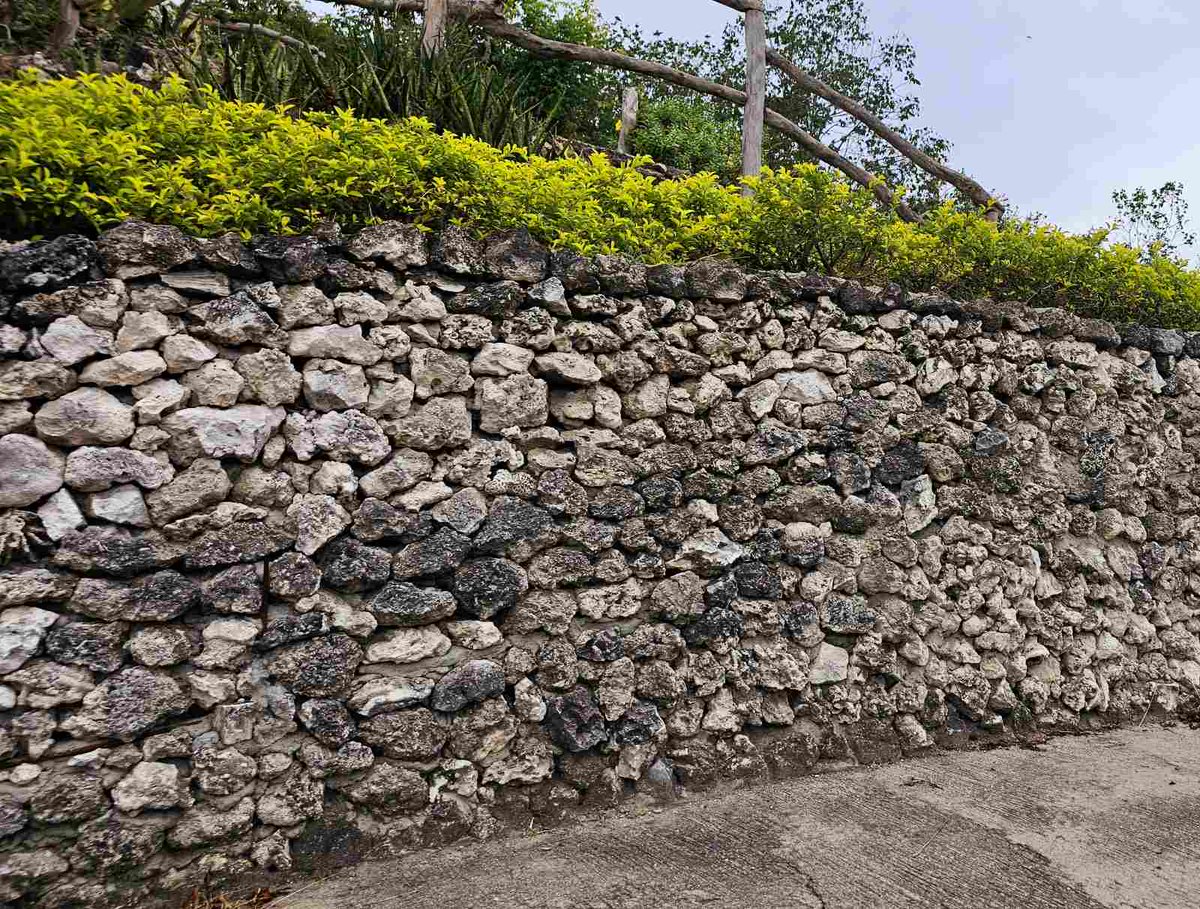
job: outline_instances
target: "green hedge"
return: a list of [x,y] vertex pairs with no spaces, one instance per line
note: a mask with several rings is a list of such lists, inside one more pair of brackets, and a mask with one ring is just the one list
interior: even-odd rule
[[1081,314],[1200,329],[1200,274],[1169,258],[1143,262],[1135,249],[1107,244],[1105,230],[1080,236],[1020,221],[997,226],[947,206],[932,212],[921,225],[907,224],[876,206],[868,193],[814,166],[764,173],[750,199],[706,173],[680,181],[655,182],[630,167],[614,167],[601,157],[547,161],[518,149],[497,149],[471,139],[439,134],[424,120],[385,122],[341,114],[305,114],[222,100],[177,81],[151,92],[116,77],[38,82],[28,78],[0,85],[0,223],[10,235],[28,236],[75,230],[99,230],[130,217],[173,224],[198,234],[302,231],[316,220],[334,218],[348,228],[395,217],[433,226],[453,222],[484,231],[524,225],[551,246],[587,253],[622,252],[653,262],[679,261],[710,255],[728,256],[753,267],[820,271],[967,297],[987,296],[1069,308]]

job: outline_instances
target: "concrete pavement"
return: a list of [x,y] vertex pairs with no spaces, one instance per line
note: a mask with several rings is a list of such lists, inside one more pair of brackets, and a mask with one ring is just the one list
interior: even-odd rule
[[1054,739],[1043,747],[946,754],[879,767],[849,770],[692,797],[665,809],[634,807],[545,833],[470,844],[357,866],[272,902],[273,909],[455,909],[465,907],[649,909],[653,907],[737,907],[741,909],[927,909],[1195,909],[1200,906],[1200,732],[1176,725]]

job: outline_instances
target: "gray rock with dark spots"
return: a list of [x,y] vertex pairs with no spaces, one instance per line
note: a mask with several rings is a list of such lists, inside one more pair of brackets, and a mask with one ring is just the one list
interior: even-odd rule
[[419,587],[409,582],[393,581],[387,584],[374,595],[367,606],[381,626],[417,626],[430,624],[452,617],[457,607],[455,597],[450,592],[435,588]]
[[430,703],[435,710],[446,712],[458,711],[471,704],[477,703],[502,694],[505,686],[504,672],[500,666],[489,660],[473,660],[451,670],[438,681],[434,688]]
[[607,734],[604,719],[586,686],[577,686],[571,692],[548,699],[544,724],[552,741],[566,751],[575,753],[587,751],[606,740]]

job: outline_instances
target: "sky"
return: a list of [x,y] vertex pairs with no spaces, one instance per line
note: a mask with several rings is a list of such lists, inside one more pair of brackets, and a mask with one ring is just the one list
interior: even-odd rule
[[[904,33],[916,48],[923,122],[953,142],[949,163],[971,174],[990,190],[1006,195],[1022,213],[1044,213],[1051,221],[1074,231],[1102,224],[1114,214],[1112,191],[1139,186],[1156,187],[1169,180],[1183,181],[1192,205],[1193,227],[1200,225],[1200,3],[1195,0],[865,0],[875,34]],[[602,13],[683,39],[717,33],[738,14],[707,0],[597,0]]]
[[[865,0],[874,34],[902,33],[915,45],[923,123],[954,143],[948,162],[1008,199],[1023,214],[1041,213],[1062,227],[1082,231],[1102,224],[1115,214],[1112,191],[1181,180],[1192,205],[1192,227],[1200,229],[1200,0]],[[716,34],[738,15],[712,0],[594,0],[601,13],[681,39]]]

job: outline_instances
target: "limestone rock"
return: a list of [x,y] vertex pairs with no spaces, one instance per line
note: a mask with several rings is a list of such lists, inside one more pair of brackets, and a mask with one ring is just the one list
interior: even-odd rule
[[179,409],[187,404],[192,391],[174,380],[155,379],[133,388],[133,396],[135,400],[134,411],[139,423],[145,425],[157,424],[167,414]]
[[166,363],[156,351],[136,350],[116,355],[111,358],[92,362],[85,367],[78,378],[82,384],[106,387],[139,385],[152,379],[166,371]]
[[363,366],[373,365],[381,359],[382,353],[379,348],[364,337],[361,326],[356,325],[351,327],[327,326],[297,329],[289,332],[287,352],[291,357],[335,359]]
[[169,415],[162,422],[162,428],[171,435],[171,449],[177,460],[188,464],[200,457],[219,459],[231,456],[249,464],[258,458],[271,435],[282,425],[286,413],[280,408],[272,408],[261,405],[239,405],[225,409],[202,407],[187,408]]
[[125,312],[121,322],[121,327],[116,336],[116,349],[117,353],[155,348],[163,340],[177,331],[177,322],[173,323],[165,314],[156,311],[144,312]]
[[215,359],[185,374],[182,380],[183,385],[191,392],[194,405],[205,407],[230,407],[236,404],[245,386],[245,379],[237,372],[233,363],[225,359]]
[[22,507],[30,505],[60,489],[63,484],[66,461],[59,453],[51,449],[38,439],[26,435],[10,434],[0,437],[0,507]]
[[90,326],[73,314],[56,320],[44,331],[39,340],[43,349],[62,365],[71,366],[95,356],[112,354],[114,340],[112,332]]
[[549,418],[547,388],[545,381],[526,374],[519,374],[500,379],[484,378],[478,383],[477,404],[480,411],[480,430],[484,432],[500,432],[511,427],[529,428],[544,425]]
[[42,406],[35,415],[34,422],[39,437],[54,444],[70,446],[121,444],[134,433],[133,410],[109,393],[97,388],[88,387],[77,389]]
[[50,360],[23,361],[15,360],[1,360],[0,365],[0,402],[18,401],[29,398],[56,398],[76,387],[76,376],[72,371]]
[[366,649],[366,661],[370,663],[384,662],[406,664],[445,654],[450,649],[451,641],[434,626],[426,626],[417,628],[404,628],[383,633],[375,637]]
[[136,814],[144,810],[164,810],[179,806],[187,797],[182,787],[178,768],[173,764],[148,761],[142,761],[133,767],[129,774],[112,790],[113,801],[117,808],[125,813]]
[[302,383],[301,375],[293,366],[289,357],[280,350],[264,349],[255,353],[242,356],[236,361],[235,368],[245,381],[245,393],[249,399],[271,407],[293,403],[298,399]]
[[302,554],[311,556],[350,525],[352,519],[348,512],[338,504],[337,500],[328,495],[301,495],[295,498],[288,509],[288,516],[297,523],[296,547]]
[[150,527],[151,522],[141,490],[134,484],[122,484],[86,497],[84,510],[89,517],[119,524],[136,527]]
[[232,484],[226,472],[222,469],[218,460],[203,458],[193,461],[187,469],[174,476],[172,480],[149,494],[146,501],[151,517],[156,525],[162,526],[199,509],[222,502],[228,495]]
[[351,408],[362,408],[368,403],[369,387],[362,367],[328,359],[315,359],[307,361],[303,374],[303,387],[305,399],[310,406],[319,411],[345,410]]
[[390,428],[391,433],[397,444],[422,451],[438,451],[445,448],[456,448],[467,444],[471,440],[472,423],[465,399],[459,396],[439,396],[430,400]]
[[171,466],[143,453],[124,448],[80,447],[71,451],[66,460],[65,471],[65,482],[71,489],[81,492],[100,492],[118,484],[135,483],[144,489],[151,490],[160,488],[175,475]]

